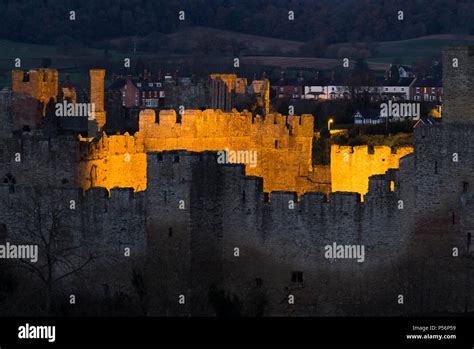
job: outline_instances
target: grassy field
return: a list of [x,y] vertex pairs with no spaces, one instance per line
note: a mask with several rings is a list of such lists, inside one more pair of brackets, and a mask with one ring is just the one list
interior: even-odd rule
[[66,53],[62,51],[54,46],[19,43],[6,40],[0,40],[0,86],[10,84],[11,76],[11,70],[15,69],[15,58],[21,58],[21,69],[28,69],[41,67],[43,58],[51,58],[52,62],[52,66],[61,71],[70,73],[72,79],[78,80],[76,75],[80,73],[82,65],[88,62],[90,57],[97,55],[102,55],[102,51],[87,48],[83,48],[78,52],[70,52]]
[[442,49],[449,46],[466,45],[474,45],[474,36],[439,35],[434,35],[401,41],[383,42],[375,44],[376,52],[376,56],[368,60],[369,62],[384,63],[391,63],[397,58],[401,58],[405,64],[411,64],[424,58],[429,58],[438,56]]
[[[245,47],[242,63],[248,66],[260,66],[288,69],[331,69],[341,64],[340,59],[301,57],[296,56],[298,51],[304,43],[296,41],[286,40],[242,34],[209,28],[195,27],[186,29],[165,36],[168,41],[182,42],[184,46],[188,45],[189,54],[177,54],[145,52],[123,53],[115,49],[104,50],[75,46],[66,49],[48,45],[38,45],[14,42],[6,40],[0,40],[0,86],[9,85],[15,58],[22,58],[22,69],[28,69],[41,67],[43,58],[51,58],[53,67],[59,70],[61,74],[68,73],[74,83],[83,83],[87,77],[87,69],[94,66],[115,65],[119,66],[125,57],[133,59],[140,57],[158,62],[167,62],[169,66],[178,66],[194,55],[193,45],[201,39],[206,37],[226,39],[238,42]],[[385,70],[389,63],[400,57],[405,64],[410,64],[425,58],[431,58],[439,55],[443,47],[458,45],[474,44],[474,36],[436,35],[401,41],[371,43],[376,55],[367,60],[371,69],[379,71]],[[212,58],[227,62],[230,58],[225,55],[212,54]],[[347,44],[337,44],[342,46]]]
[[218,39],[231,40],[240,43],[245,47],[245,51],[256,54],[274,53],[276,51],[283,53],[292,54],[296,53],[304,43],[303,42],[251,35],[204,27],[198,27],[187,27],[175,33],[166,35],[166,38],[171,41],[180,42],[193,49],[199,41],[205,39]]
[[[161,57],[162,55],[138,52],[134,53],[121,53],[115,50],[109,50],[106,56],[105,50],[77,46],[65,49],[56,47],[51,45],[39,45],[14,42],[6,40],[0,40],[0,87],[11,84],[11,70],[15,68],[15,58],[21,58],[21,69],[32,69],[42,67],[42,62],[44,58],[50,58],[52,63],[51,67],[57,68],[61,75],[68,73],[73,83],[81,84],[85,82],[87,78],[87,71],[92,67],[102,67],[105,63],[110,64],[122,64],[126,57],[133,60],[139,57],[144,58],[154,58]],[[60,81],[63,77],[64,76],[60,76]]]
[[[243,58],[243,62],[248,64],[280,67],[284,69],[291,68],[297,68],[316,69],[325,70],[342,66],[342,60],[340,59],[321,58],[301,57],[292,57],[270,56],[247,56]],[[377,71],[385,71],[389,66],[389,64],[382,62],[370,62],[369,65],[370,69]],[[352,66],[355,62],[351,61]]]

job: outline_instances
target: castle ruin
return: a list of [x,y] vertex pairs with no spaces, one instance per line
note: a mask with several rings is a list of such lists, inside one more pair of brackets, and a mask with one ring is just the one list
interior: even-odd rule
[[[77,136],[42,137],[39,132],[1,133],[0,162],[4,177],[0,190],[0,226],[4,227],[3,240],[21,238],[30,219],[23,209],[39,195],[45,209],[54,204],[64,211],[66,241],[95,246],[87,250],[107,257],[85,268],[82,276],[90,280],[84,287],[77,274],[65,279],[61,286],[63,290],[102,299],[113,290],[134,294],[129,278],[130,271],[139,268],[143,273],[150,298],[146,303],[146,315],[191,316],[214,316],[220,312],[219,299],[243,315],[257,316],[354,315],[398,315],[472,312],[473,296],[472,259],[474,156],[472,113],[472,90],[466,91],[465,104],[455,101],[451,89],[469,81],[474,61],[469,48],[457,48],[445,54],[445,59],[459,56],[461,71],[444,70],[445,90],[452,100],[445,110],[446,123],[416,128],[414,150],[407,149],[383,154],[386,163],[400,167],[369,177],[363,202],[360,193],[346,192],[321,193],[311,189],[298,191],[299,177],[311,178],[311,152],[312,122],[310,116],[286,117],[271,114],[261,118],[242,113],[227,114],[219,111],[186,111],[179,123],[174,112],[142,112],[139,132],[134,135],[105,136],[88,139]],[[218,148],[230,146],[263,152],[261,165],[253,169],[243,164],[218,162]],[[333,245],[364,246],[364,260],[328,257],[324,250]],[[8,103],[2,103],[1,123],[11,119]],[[360,150],[356,149],[348,163],[355,162]],[[377,155],[386,150],[375,149]]]

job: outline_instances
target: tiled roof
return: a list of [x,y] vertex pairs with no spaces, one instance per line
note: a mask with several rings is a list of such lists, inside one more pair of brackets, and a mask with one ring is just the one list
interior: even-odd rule
[[126,80],[120,78],[113,82],[108,88],[109,89],[120,89],[126,84]]
[[408,87],[415,79],[416,78],[394,78],[396,79],[391,79],[385,80],[381,83],[384,84],[381,86],[404,86]]
[[442,80],[431,78],[424,78],[422,79],[417,79],[414,84],[413,87],[442,87]]

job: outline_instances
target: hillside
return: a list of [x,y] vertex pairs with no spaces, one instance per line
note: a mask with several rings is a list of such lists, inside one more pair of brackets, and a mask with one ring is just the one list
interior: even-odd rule
[[227,42],[233,41],[238,43],[243,46],[245,51],[256,54],[265,53],[273,53],[277,52],[284,53],[297,53],[304,43],[296,41],[280,39],[269,37],[254,35],[244,34],[231,31],[217,29],[205,27],[196,26],[194,27],[188,27],[174,33],[166,35],[167,40],[173,41],[181,43],[184,47],[191,48],[196,48],[199,43],[203,40],[217,40],[215,41],[223,40]]
[[[339,67],[342,65],[341,59],[323,58],[299,57],[268,56],[244,56],[243,62],[247,64],[279,67],[284,69],[289,68],[316,69],[324,70]],[[378,71],[385,71],[389,66],[389,64],[381,62],[369,62],[369,68]],[[353,65],[354,61],[352,60],[350,64]]]
[[431,35],[407,40],[383,42],[377,43],[374,45],[376,53],[373,57],[369,59],[369,62],[390,63],[397,58],[402,58],[404,63],[411,64],[419,60],[438,56],[443,48],[448,46],[467,45],[474,45],[474,35],[465,36],[449,35]]
[[[208,62],[207,66],[219,70],[221,66],[229,68],[229,59],[237,55],[242,58],[242,69],[256,69],[260,67],[269,67],[277,69],[332,69],[341,65],[341,57],[330,58],[322,57],[301,56],[305,47],[303,42],[240,33],[203,27],[188,27],[169,34],[160,34],[158,49],[137,50],[133,53],[132,37],[119,37],[102,42],[104,48],[97,44],[94,49],[72,42],[67,45],[44,45],[30,44],[0,39],[0,86],[9,84],[10,72],[14,67],[14,58],[21,58],[23,69],[41,67],[44,58],[50,58],[53,66],[63,72],[68,72],[73,80],[83,80],[83,72],[93,66],[103,66],[109,69],[123,67],[123,59],[128,56],[135,64],[139,59],[152,61],[154,66],[159,66],[165,69],[187,68],[187,72],[201,73],[198,68],[203,66],[202,59],[212,60],[213,66]],[[474,35],[462,36],[446,34],[426,36],[405,40],[365,43],[370,48],[372,56],[366,60],[372,70],[384,71],[393,60],[400,59],[405,65],[426,59],[438,58],[442,48],[455,45],[474,45]],[[340,49],[360,44],[346,43],[331,45],[328,50],[333,53]],[[146,42],[151,36],[134,37],[136,41]],[[180,47],[176,53],[176,47]]]

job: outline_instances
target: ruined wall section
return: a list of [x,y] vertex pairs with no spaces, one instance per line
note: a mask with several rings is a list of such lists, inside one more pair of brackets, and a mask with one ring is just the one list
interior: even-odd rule
[[38,69],[36,70],[31,70],[27,71],[17,70],[12,70],[12,90],[14,94],[25,95],[32,97],[45,105],[49,102],[50,98],[54,98],[55,102],[58,95],[58,71],[55,69]]
[[376,146],[371,149],[367,146],[347,146],[331,145],[331,177],[332,191],[357,192],[364,196],[368,190],[368,178],[373,175],[383,174],[390,169],[395,169],[399,167],[399,159],[413,151],[413,147],[402,147],[394,149],[388,146]]
[[93,140],[82,138],[80,144],[81,156],[79,166],[79,177],[81,180],[81,186],[85,189],[96,186],[109,189],[114,188],[132,188],[136,191],[142,191],[146,189],[146,173],[147,169],[146,156],[142,141],[137,139],[129,134],[108,136],[104,133],[101,138]]
[[94,116],[97,123],[98,130],[101,130],[104,126],[106,122],[106,113],[104,109],[104,89],[105,69],[90,69],[90,101],[94,106],[95,114]]
[[281,190],[293,190],[302,193],[297,184],[298,177],[311,176],[311,162],[313,118],[309,115],[297,116],[283,116],[279,114],[268,115],[264,118],[259,116],[254,118],[250,112],[237,112],[225,113],[218,110],[209,110],[203,111],[187,110],[182,117],[181,122],[177,123],[176,113],[172,111],[162,111],[157,121],[153,111],[148,110],[141,113],[140,118],[140,131],[137,137],[142,140],[146,152],[180,149],[199,152],[208,150],[257,151],[257,161],[256,168],[246,165],[246,174],[252,176],[260,176],[264,178],[264,191]]
[[46,116],[47,106],[52,97],[57,102],[58,88],[58,72],[54,69],[38,69],[29,71],[17,70],[12,70],[12,98],[13,128],[14,132],[18,130],[22,131],[31,130],[40,128],[41,124],[42,118]]
[[268,79],[261,80],[254,80],[251,85],[253,91],[257,98],[257,107],[261,108],[261,109],[266,115],[270,113],[270,83]]

